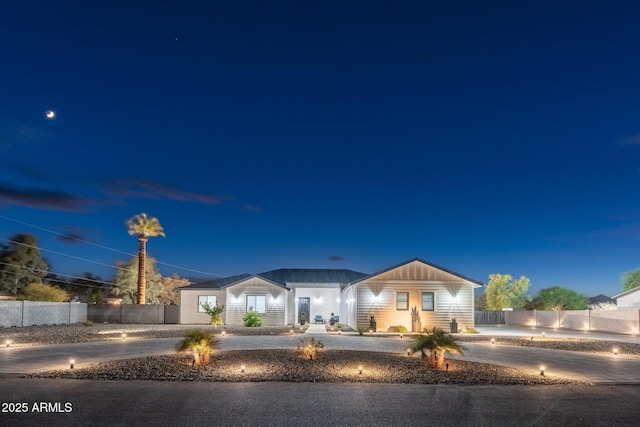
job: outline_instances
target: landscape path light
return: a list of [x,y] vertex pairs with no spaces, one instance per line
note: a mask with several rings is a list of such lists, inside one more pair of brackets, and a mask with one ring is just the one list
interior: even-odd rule
[[75,359],[70,359],[69,364],[70,362],[70,369],[74,369]]
[[11,343],[11,340],[7,339],[5,343],[6,343],[6,346],[7,348],[10,347]]
[[245,365],[241,365],[241,366],[240,368],[242,373],[246,372],[245,371]]
[[491,344],[494,345],[495,343],[495,338],[491,338]]
[[125,340],[127,336],[126,333],[122,333],[121,337],[123,341],[124,340]]
[[542,365],[540,367],[540,376],[545,376],[545,367],[546,366]]
[[361,375],[363,371],[363,367],[361,366],[359,366],[358,369],[358,373]]
[[615,356],[618,356],[618,350],[619,352],[618,348],[613,348],[613,352]]

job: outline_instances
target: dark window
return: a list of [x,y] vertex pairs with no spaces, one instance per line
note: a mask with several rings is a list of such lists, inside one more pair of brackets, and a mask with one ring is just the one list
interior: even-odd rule
[[397,292],[396,295],[396,309],[399,310],[408,310],[409,308],[409,293],[407,292]]
[[422,311],[434,311],[434,293],[432,292],[423,292],[421,302],[422,300]]

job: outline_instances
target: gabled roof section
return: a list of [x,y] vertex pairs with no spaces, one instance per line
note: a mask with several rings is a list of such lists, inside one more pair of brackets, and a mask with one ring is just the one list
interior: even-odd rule
[[287,286],[287,283],[334,283],[347,284],[351,282],[367,276],[367,274],[345,269],[278,269],[258,274],[257,276],[261,277],[279,284],[282,286]]
[[627,295],[635,292],[640,291],[640,287],[636,287],[621,293],[613,296],[612,299],[616,299],[622,296],[626,296]]
[[[406,267],[413,263],[419,263],[439,273],[443,276],[453,276],[456,278],[471,282],[475,288],[485,286],[482,282],[469,278],[460,274],[434,264],[430,263],[419,258],[415,258],[410,260],[377,272],[371,275],[361,278],[350,283],[352,285],[378,276],[385,275],[385,273],[389,273],[395,270],[403,271],[403,267]],[[422,278],[421,276],[420,280],[443,280],[440,278],[430,277]],[[417,280],[415,279],[411,279],[407,278],[407,280]]]
[[252,276],[253,275],[247,274],[241,274],[202,282],[182,287],[179,289],[223,289],[238,282],[242,281]]

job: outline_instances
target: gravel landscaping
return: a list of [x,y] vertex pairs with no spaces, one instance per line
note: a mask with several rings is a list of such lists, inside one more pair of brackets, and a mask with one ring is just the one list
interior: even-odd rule
[[[232,382],[256,382],[273,381],[296,382],[349,382],[427,384],[476,384],[531,385],[586,384],[582,382],[556,377],[540,376],[538,372],[521,370],[499,366],[456,360],[447,360],[449,367],[448,372],[429,369],[422,364],[419,356],[410,357],[387,353],[332,350],[322,350],[314,361],[301,358],[296,350],[245,350],[241,351],[216,351],[212,354],[211,363],[205,367],[192,367],[192,356],[185,355],[154,356],[109,362],[72,370],[60,370],[28,375],[31,378],[47,378],[113,380],[199,381]],[[357,369],[363,367],[361,375]],[[242,364],[246,369],[241,371]]]

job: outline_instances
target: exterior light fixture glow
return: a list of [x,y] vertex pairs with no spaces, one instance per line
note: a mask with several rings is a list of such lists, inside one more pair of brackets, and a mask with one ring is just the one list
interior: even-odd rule
[[403,333],[400,333],[400,338],[403,338]]
[[223,338],[226,334],[226,331],[223,330],[222,333]]
[[70,359],[69,364],[70,362],[70,369],[74,369],[75,359]]
[[341,330],[339,330],[339,335],[341,335]]
[[546,334],[545,332],[541,332],[543,333],[541,334],[543,338],[547,335]]
[[290,334],[294,334],[292,333],[294,332],[292,328],[290,331]]
[[613,348],[613,352],[615,356],[618,356],[618,350],[619,352],[618,348]]
[[411,356],[411,349],[409,348],[406,349],[407,355],[407,356]]
[[123,341],[124,340],[125,340],[127,335],[125,334],[127,333],[122,333],[121,337]]
[[11,344],[11,340],[7,339],[5,342],[7,348],[10,347]]
[[371,328],[369,331],[370,335],[372,335],[373,331]]
[[546,366],[542,365],[540,367],[540,376],[545,376],[545,367]]
[[491,344],[494,345],[495,343],[495,338],[491,338]]
[[361,375],[363,371],[363,367],[361,366],[359,366],[358,369],[358,373]]
[[245,372],[245,365],[241,365],[240,369],[242,374],[243,373]]

